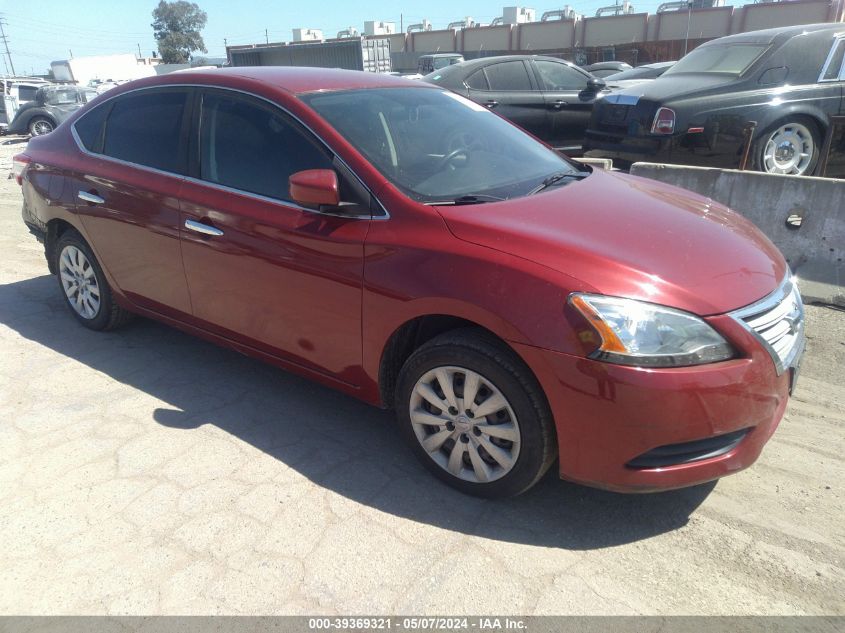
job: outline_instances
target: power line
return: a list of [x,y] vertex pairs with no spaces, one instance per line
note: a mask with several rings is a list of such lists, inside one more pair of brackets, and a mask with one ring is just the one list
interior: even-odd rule
[[10,68],[11,66],[12,75],[16,75],[10,51],[9,50],[8,43],[3,26],[7,24],[4,19],[4,18],[0,17],[0,36],[2,39],[6,52],[6,56],[8,57],[8,62]]

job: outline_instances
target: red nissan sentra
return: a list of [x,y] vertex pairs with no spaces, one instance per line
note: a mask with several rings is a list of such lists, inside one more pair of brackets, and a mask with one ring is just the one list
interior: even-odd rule
[[710,200],[654,181],[597,170],[569,161],[485,108],[435,86],[369,73],[299,68],[234,68],[176,74],[132,82],[100,96],[48,136],[33,138],[14,164],[24,195],[23,220],[45,245],[47,262],[76,321],[93,330],[114,329],[134,313],[151,317],[324,383],[373,404],[396,409],[399,428],[432,473],[464,492],[493,497],[521,493],[537,482],[557,458],[560,477],[613,490],[648,491],[694,485],[752,465],[783,416],[803,349],[803,307],[782,255],[751,223]]

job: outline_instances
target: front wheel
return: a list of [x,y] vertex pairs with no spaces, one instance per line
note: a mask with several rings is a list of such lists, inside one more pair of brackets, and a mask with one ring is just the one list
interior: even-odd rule
[[36,117],[29,123],[29,131],[31,136],[38,136],[51,133],[55,127],[54,123],[49,119],[42,117]]
[[805,117],[796,116],[792,119],[780,121],[765,131],[754,145],[754,159],[758,170],[766,173],[790,175],[811,175],[817,165],[820,153],[820,133],[815,122]]
[[553,422],[545,397],[531,372],[514,353],[494,338],[480,331],[467,329],[438,336],[416,350],[402,368],[397,384],[396,405],[400,426],[416,455],[433,474],[450,485],[466,493],[487,497],[503,497],[519,494],[534,485],[548,469],[557,454]]

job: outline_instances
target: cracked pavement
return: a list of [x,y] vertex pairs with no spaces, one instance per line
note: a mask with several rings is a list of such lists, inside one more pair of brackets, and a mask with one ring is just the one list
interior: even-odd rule
[[[20,220],[20,191],[13,179],[0,182],[0,477],[0,614],[845,614],[845,527],[843,501],[845,438],[845,312],[808,306],[808,349],[797,391],[777,432],[754,467],[716,483],[661,494],[625,496],[580,487],[549,476],[531,492],[519,498],[494,502],[466,497],[442,485],[420,467],[393,428],[391,414],[157,323],[140,319],[115,333],[93,333],[77,325],[65,308],[39,245]],[[4,136],[0,144],[0,172],[6,174],[24,142]]]

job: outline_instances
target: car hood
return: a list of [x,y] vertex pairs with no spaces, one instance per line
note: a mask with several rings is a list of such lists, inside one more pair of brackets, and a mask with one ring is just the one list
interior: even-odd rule
[[718,90],[737,81],[736,76],[712,73],[678,73],[680,74],[663,75],[655,79],[629,86],[623,86],[611,94],[616,95],[625,95],[630,98],[639,98],[658,103],[702,93]]
[[637,177],[596,170],[584,179],[531,196],[502,202],[479,205],[437,207],[456,238],[514,255],[571,276],[573,289],[644,300],[704,315],[724,313],[752,303],[772,292],[786,275],[787,265],[777,248],[749,221],[713,201],[675,187]]

